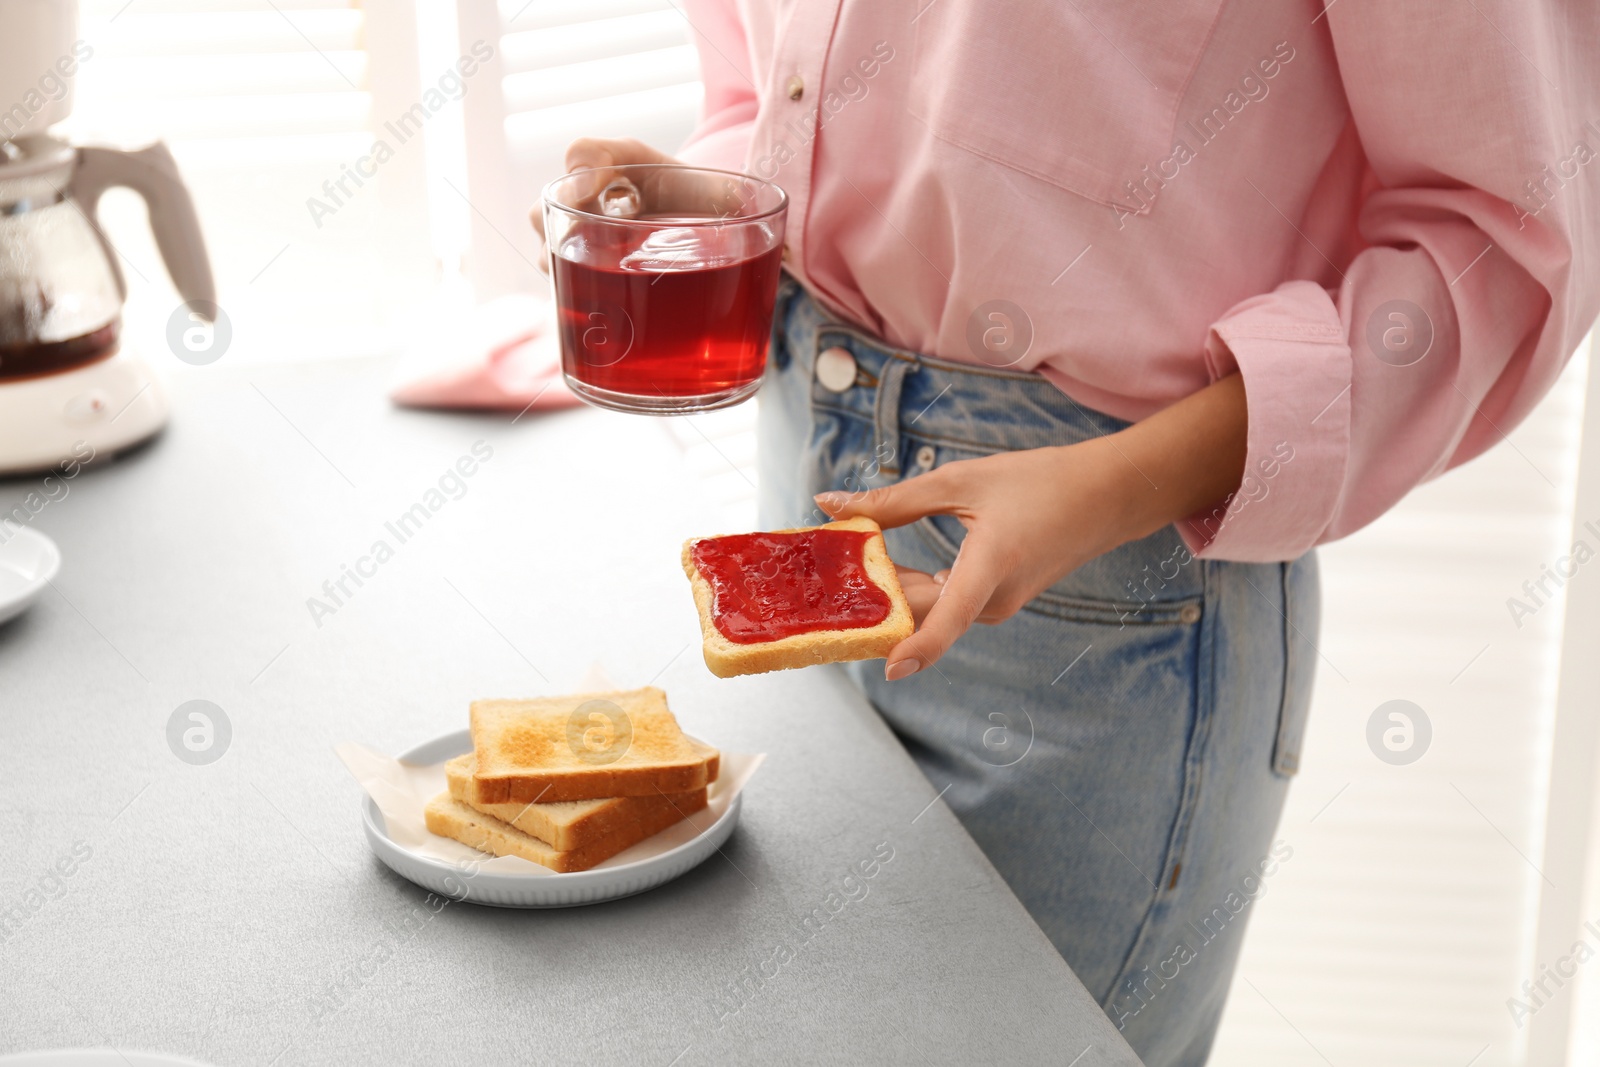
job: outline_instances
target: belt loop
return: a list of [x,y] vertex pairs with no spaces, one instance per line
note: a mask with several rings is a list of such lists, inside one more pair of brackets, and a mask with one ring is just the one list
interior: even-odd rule
[[897,476],[901,471],[899,410],[904,377],[913,367],[908,361],[891,356],[885,362],[880,374],[875,409],[876,435],[875,449],[881,472]]

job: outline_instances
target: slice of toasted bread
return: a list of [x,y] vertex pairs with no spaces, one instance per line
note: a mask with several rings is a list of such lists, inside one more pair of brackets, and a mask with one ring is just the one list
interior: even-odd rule
[[896,644],[913,634],[914,621],[877,522],[861,516],[820,525],[775,532],[780,534],[799,533],[809,530],[849,530],[870,533],[863,546],[863,560],[868,578],[889,596],[889,615],[876,625],[846,629],[817,629],[768,641],[745,643],[733,641],[719,630],[715,622],[715,591],[693,560],[693,550],[700,537],[684,542],[681,563],[692,585],[702,627],[704,660],[712,673],[722,678],[829,663],[885,657]]
[[683,734],[660,689],[651,687],[636,690],[522,700],[479,700],[471,704],[471,733],[477,762],[474,778],[481,803],[533,803],[683,793],[702,788],[709,782],[713,750],[695,748]]
[[518,856],[561,873],[586,870],[707,806],[706,790],[701,788],[635,822],[615,828],[610,833],[576,849],[559,851],[536,837],[456,800],[448,793],[440,793],[425,807],[425,821],[430,832],[498,856]]
[[707,785],[716,782],[720,776],[720,751],[713,747],[704,743],[693,737],[685,735],[691,746],[696,752],[704,754],[707,760]]
[[456,800],[512,826],[562,851],[582,848],[624,827],[649,817],[662,808],[686,808],[702,790],[685,793],[531,804],[517,803],[482,803],[473,774],[476,762],[470,753],[448,761],[445,766],[450,795]]

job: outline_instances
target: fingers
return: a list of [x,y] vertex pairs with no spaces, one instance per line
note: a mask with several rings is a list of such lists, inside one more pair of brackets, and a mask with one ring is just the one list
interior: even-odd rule
[[889,486],[853,493],[838,491],[819,494],[814,498],[818,505],[834,519],[862,516],[871,518],[884,528],[892,528],[905,525],[932,514],[948,514],[957,510],[958,502],[952,497],[951,477],[945,472],[951,468],[940,468]]
[[[565,159],[567,172],[596,168],[608,168],[630,164],[672,162],[669,156],[634,139],[580,138],[569,145]],[[543,202],[534,205],[530,212],[530,221],[542,245],[546,240]],[[609,171],[591,176],[587,183],[590,187],[581,192],[582,198],[593,196],[610,180]],[[548,257],[542,248],[537,267],[548,274]]]
[[930,575],[925,572],[896,565],[897,576],[916,623],[920,624],[939,596],[944,579],[938,575]]
[[550,271],[549,255],[546,241],[543,202],[534,205],[530,210],[529,217],[539,243],[536,265],[538,270],[542,273],[548,275]]
[[566,168],[568,172],[581,169],[639,164],[670,162],[669,157],[664,153],[635,139],[615,139],[581,138],[569,145],[566,155]]
[[[625,158],[632,154],[633,147],[646,148],[637,142],[591,138],[580,138],[569,145],[565,158],[567,172],[598,167],[609,167],[634,160]],[[534,205],[530,212],[530,221],[542,242],[545,238],[545,225],[542,202]],[[585,197],[592,195],[594,190],[588,190],[583,193]]]
[[641,142],[631,139],[610,139],[582,138],[569,145],[566,156],[566,172],[594,169],[572,192],[574,199],[580,202],[595,196],[616,177],[612,168],[630,165],[673,162],[667,155]]
[[989,550],[978,533],[972,533],[964,540],[949,574],[917,632],[891,650],[885,669],[885,680],[894,681],[907,677],[937,661],[961,635],[977,621],[1005,576],[1006,569],[996,553]]

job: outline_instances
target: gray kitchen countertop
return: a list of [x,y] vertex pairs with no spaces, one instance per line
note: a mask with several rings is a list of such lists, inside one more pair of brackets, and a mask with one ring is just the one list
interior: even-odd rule
[[[718,681],[700,661],[697,617],[677,559],[682,538],[702,533],[716,509],[661,422],[586,410],[517,419],[395,411],[383,397],[385,362],[186,369],[175,386],[175,422],[149,447],[93,462],[31,521],[60,544],[65,566],[40,603],[0,633],[0,1053],[88,1045],[180,1054],[218,1065],[386,1063],[700,1063],[1134,1064],[1138,1061],[871,708],[834,667]],[[360,790],[331,751],[347,739],[393,754],[465,725],[471,698],[572,691],[596,662],[621,686],[660,684],[686,730],[728,750],[769,753],[746,793],[742,822],[723,852],[676,882],[618,903],[525,913],[442,901],[391,873],[371,855],[360,829]],[[220,760],[190,766],[168,746],[168,718],[194,698],[223,708],[233,733]],[[306,602],[358,563],[369,574],[316,619]],[[430,515],[402,544],[386,526],[420,502]],[[41,486],[37,477],[0,481],[0,511]],[[477,444],[493,454],[458,484],[444,477]],[[393,554],[363,563],[384,540]]]

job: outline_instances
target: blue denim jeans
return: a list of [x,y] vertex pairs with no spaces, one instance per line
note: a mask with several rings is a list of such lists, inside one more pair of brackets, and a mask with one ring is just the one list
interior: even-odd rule
[[[1294,851],[1273,838],[1290,778],[1296,771],[1314,667],[1319,590],[1314,554],[1289,563],[1251,564],[1192,559],[1170,527],[1086,563],[1000,625],[974,627],[936,665],[900,682],[884,683],[881,660],[846,667],[1058,950],[1149,1067],[1194,1067],[1208,1058],[1252,904]],[[1067,444],[1117,430],[1125,423],[1081,407],[1039,376],[939,360],[890,347],[859,330],[836,322],[787,276],[779,292],[771,365],[760,395],[761,525],[771,529],[826,521],[810,498],[822,490],[857,491],[893,483],[950,462],[1018,449]],[[891,556],[901,565],[932,572],[951,565],[965,533],[959,521],[937,515],[886,533]],[[837,346],[854,356],[856,382],[836,392],[816,380],[816,355]]]

